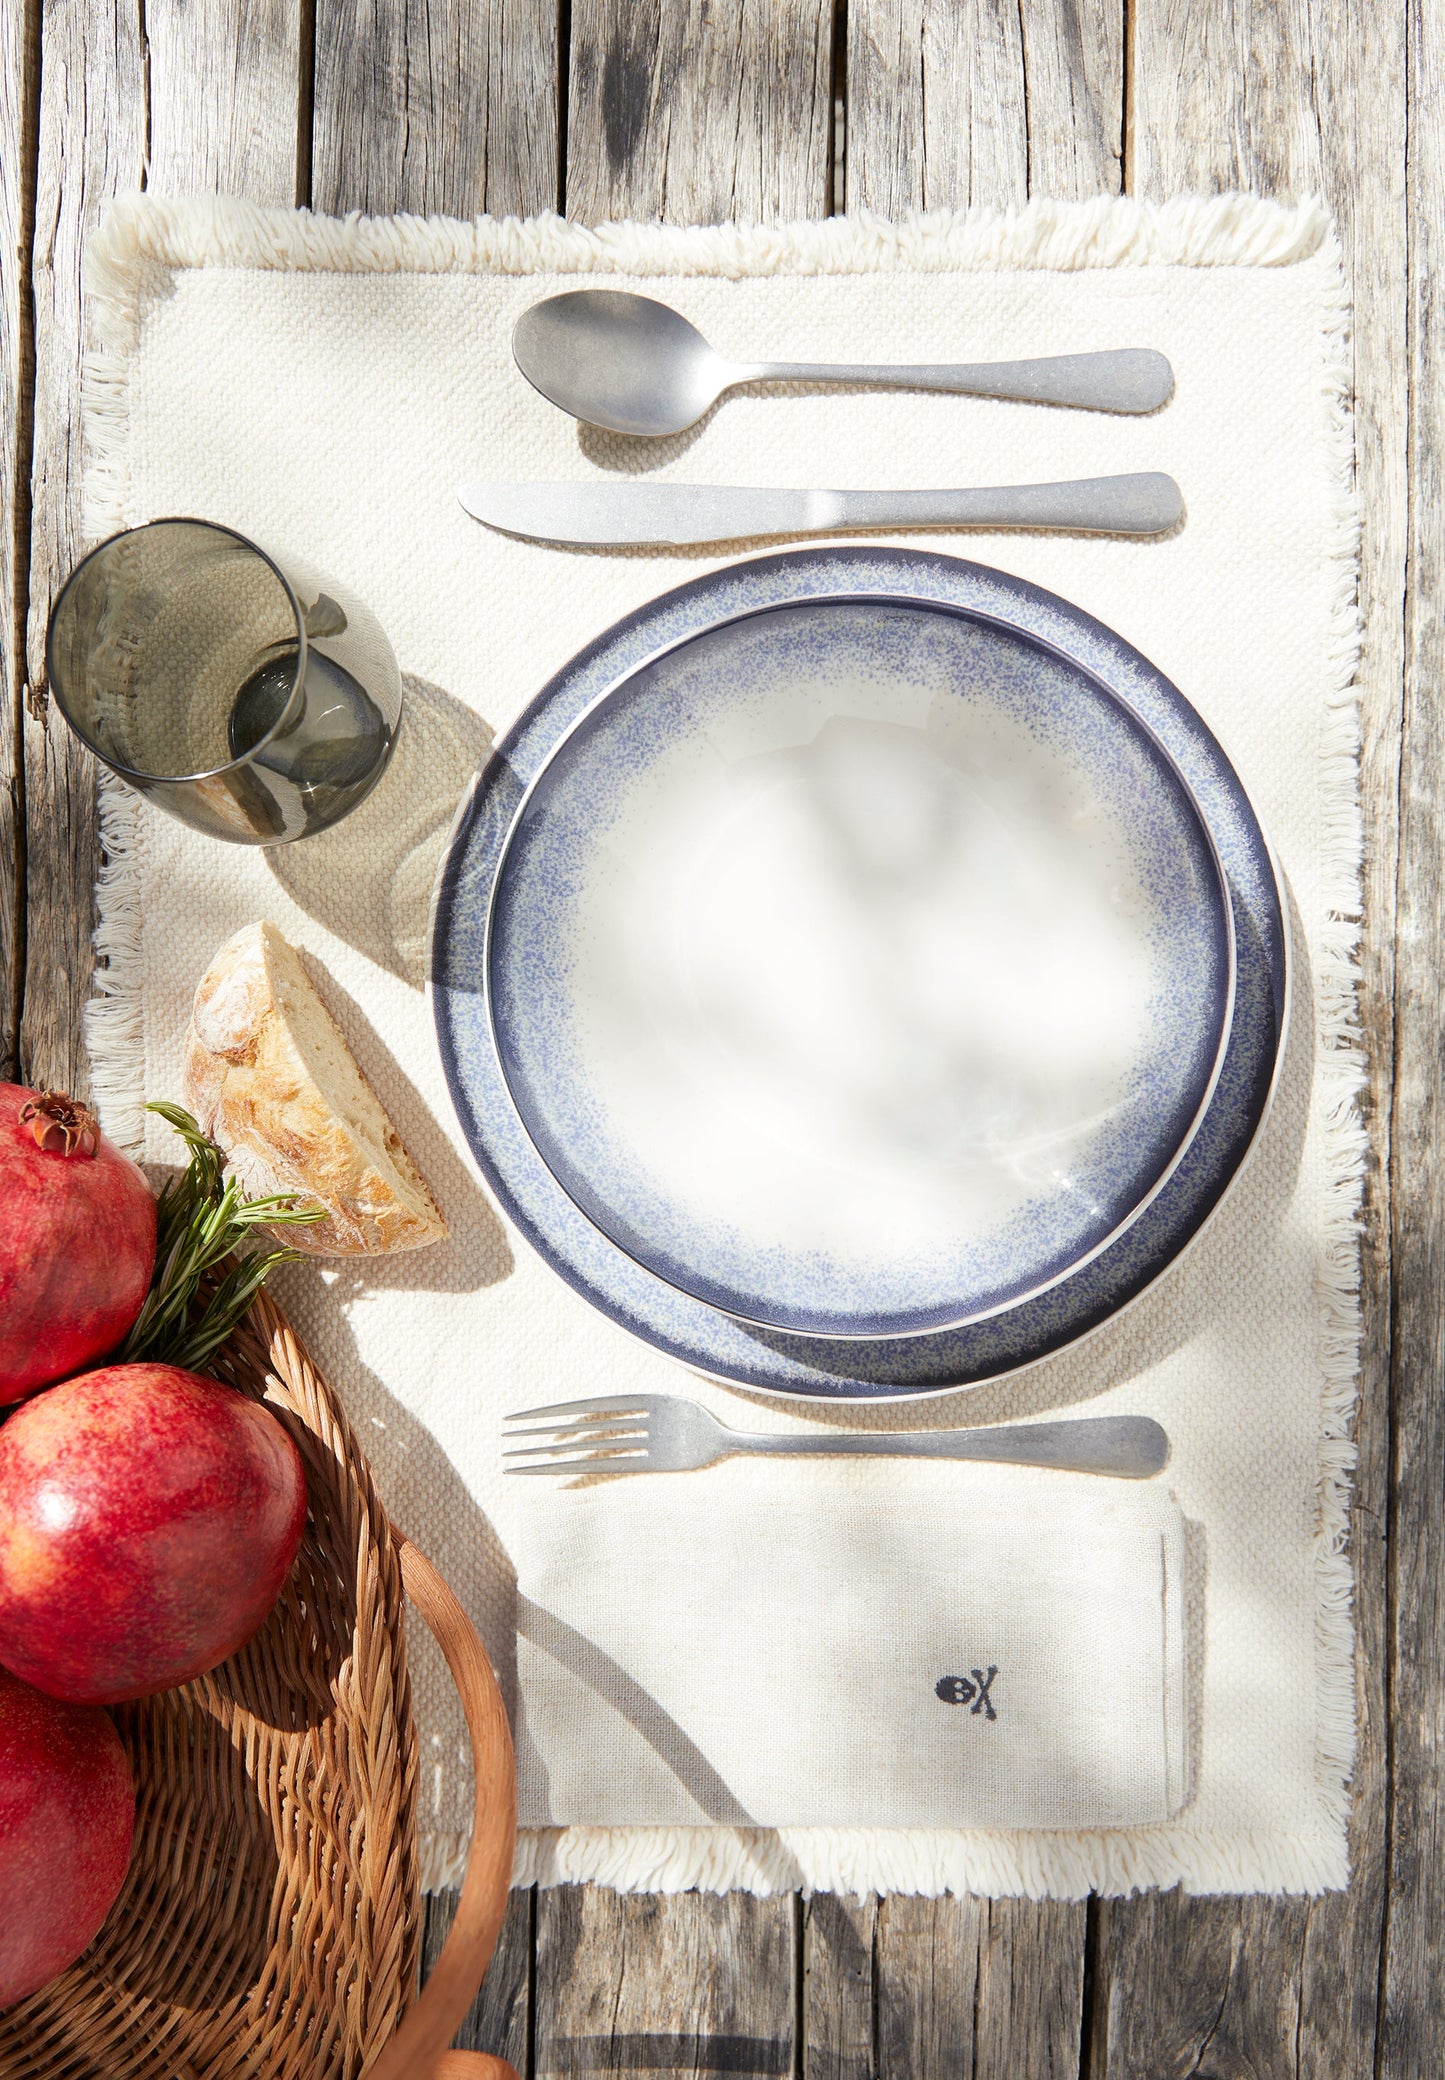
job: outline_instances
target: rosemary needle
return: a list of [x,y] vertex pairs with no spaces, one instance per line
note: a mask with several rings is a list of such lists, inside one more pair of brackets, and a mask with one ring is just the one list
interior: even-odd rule
[[158,1101],[145,1108],[165,1119],[187,1144],[190,1156],[185,1171],[167,1181],[158,1198],[156,1266],[149,1294],[118,1356],[121,1362],[165,1362],[193,1370],[203,1366],[239,1322],[269,1274],[278,1264],[299,1259],[300,1252],[286,1246],[258,1247],[254,1232],[258,1227],[310,1222],[324,1218],[324,1208],[299,1205],[292,1194],[246,1200],[236,1179],[223,1179],[223,1153],[183,1108]]

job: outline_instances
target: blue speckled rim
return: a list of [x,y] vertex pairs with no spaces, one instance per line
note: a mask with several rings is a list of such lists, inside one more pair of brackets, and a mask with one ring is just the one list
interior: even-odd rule
[[[438,876],[433,913],[431,988],[442,1062],[463,1132],[487,1180],[520,1230],[558,1274],[622,1328],[700,1373],[791,1398],[890,1400],[942,1392],[1019,1369],[1084,1336],[1150,1285],[1203,1227],[1250,1148],[1266,1113],[1283,1041],[1288,985],[1288,933],[1270,848],[1236,775],[1215,739],[1180,692],[1122,639],[1066,601],[1007,574],[932,552],[839,544],[752,559],[689,581],[614,625],[555,676],[498,744],[461,808]],[[583,711],[646,658],[718,623],[772,604],[845,592],[926,601],[994,618],[1047,644],[1102,682],[1139,715],[1172,758],[1198,803],[1229,882],[1236,948],[1236,993],[1228,1043],[1204,1121],[1171,1177],[1132,1226],[1088,1265],[1043,1295],[982,1322],[914,1336],[845,1342],[750,1327],[663,1283],[601,1236],[551,1176],[516,1115],[493,1048],[485,1000],[485,922],[502,846],[526,787]]]
[[592,1188],[590,1179],[532,1111],[525,1068],[517,1059],[504,1006],[514,991],[527,989],[531,960],[527,947],[511,949],[519,973],[498,972],[498,920],[520,834],[558,769],[558,761],[643,675],[696,640],[779,611],[776,603],[748,609],[656,650],[593,699],[556,741],[547,760],[531,777],[513,813],[494,872],[486,924],[486,1003],[493,1044],[514,1108],[550,1171],[577,1206],[618,1247],[661,1281],[755,1328],[830,1340],[892,1340],[961,1327],[1016,1308],[1072,1277],[1117,1240],[1145,1211],[1181,1162],[1208,1110],[1227,1050],[1237,974],[1233,924],[1224,869],[1206,822],[1167,746],[1116,691],[1059,649],[997,616],[902,594],[835,590],[788,600],[787,608],[877,601],[942,613],[1022,640],[1067,667],[1080,697],[1100,697],[1157,759],[1178,813],[1193,826],[1212,871],[1213,925],[1218,941],[1218,969],[1206,1012],[1212,1023],[1201,1073],[1155,1164],[1113,1205],[1108,1225],[1056,1262],[1024,1261],[982,1293],[941,1290],[930,1306],[884,1311],[866,1293],[805,1314],[704,1272],[649,1236]]

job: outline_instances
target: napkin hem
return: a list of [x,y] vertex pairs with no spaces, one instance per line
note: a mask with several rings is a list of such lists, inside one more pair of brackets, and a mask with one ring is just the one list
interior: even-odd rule
[[[574,226],[561,219],[324,218],[222,198],[120,198],[108,207],[86,251],[85,280],[93,346],[84,366],[85,526],[94,535],[128,525],[130,370],[154,273],[169,265],[363,272],[638,272],[721,275],[1115,267],[1125,264],[1272,267],[1323,257],[1331,278],[1322,300],[1321,372],[1334,500],[1329,514],[1332,629],[1318,785],[1327,875],[1315,976],[1316,1090],[1324,1125],[1328,1225],[1318,1287],[1321,1394],[1320,1495],[1316,1537],[1316,1834],[1304,1837],[1199,1835],[1175,1828],[1110,1836],[813,1830],[764,1835],[725,1829],[557,1829],[520,1837],[516,1883],[598,1882],[624,1889],[793,1890],[802,1861],[787,1844],[807,1846],[808,1889],[1081,1896],[1187,1882],[1190,1891],[1317,1891],[1349,1882],[1345,1833],[1356,1732],[1352,1571],[1347,1549],[1359,1343],[1359,1210],[1368,1142],[1356,1099],[1365,1078],[1357,1007],[1363,831],[1358,797],[1359,515],[1354,483],[1350,310],[1334,223],[1317,199],[1288,206],[1240,194],[1148,204],[1117,198],[913,216],[895,225],[869,215],[771,227]],[[95,1095],[107,1133],[135,1149],[144,1132],[143,827],[136,799],[117,782],[100,785],[103,866],[98,885],[97,976],[85,1019]],[[430,1890],[459,1882],[467,1858],[464,1839],[422,1834],[423,1885]]]
[[590,229],[555,216],[459,219],[409,216],[331,218],[221,196],[167,200],[137,193],[111,199],[86,247],[83,274],[92,344],[83,368],[83,428],[87,445],[83,518],[88,535],[103,535],[125,525],[129,361],[142,325],[146,267],[227,266],[271,271],[469,273],[567,272],[744,277],[779,273],[970,272],[1033,268],[1061,271],[1140,265],[1275,267],[1296,264],[1337,243],[1331,216],[1317,197],[1290,204],[1234,193],[1152,202],[1103,195],[1081,203],[1035,198],[1019,209],[912,213],[895,222],[867,213],[779,224],[690,227],[613,223]]

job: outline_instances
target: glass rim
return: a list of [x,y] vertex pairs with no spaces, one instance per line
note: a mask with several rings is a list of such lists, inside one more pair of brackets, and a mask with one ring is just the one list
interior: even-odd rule
[[[165,515],[131,527],[121,528],[94,545],[73,568],[57,596],[47,624],[45,660],[48,687],[69,727],[108,769],[124,779],[151,785],[182,785],[221,777],[247,767],[282,731],[292,713],[305,676],[310,648],[303,612],[294,587],[279,563],[258,542],[227,524],[187,515]],[[62,692],[62,682],[56,674],[53,650],[56,629],[68,594],[91,562],[124,538],[169,525],[205,530],[225,536],[260,559],[278,580],[290,606],[297,637],[297,656],[290,694],[273,724],[245,753],[210,768],[179,774],[158,774],[125,765],[107,752],[77,720]]]

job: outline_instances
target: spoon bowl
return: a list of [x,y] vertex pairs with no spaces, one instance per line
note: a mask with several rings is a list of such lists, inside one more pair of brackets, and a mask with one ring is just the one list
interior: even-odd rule
[[583,290],[549,298],[524,312],[513,331],[513,354],[519,369],[542,395],[573,416],[600,427],[628,434],[657,437],[681,432],[699,420],[727,387],[746,376],[722,359],[688,320],[666,305],[638,295],[606,290]]
[[513,330],[513,357],[524,376],[547,399],[582,422],[625,434],[658,437],[680,433],[698,422],[724,391],[739,384],[762,381],[836,383],[869,387],[904,387],[1131,413],[1153,411],[1173,393],[1173,372],[1165,356],[1150,349],[1122,349],[1008,362],[907,366],[734,363],[719,355],[687,319],[663,303],[629,292],[589,289],[549,297],[524,312]]

